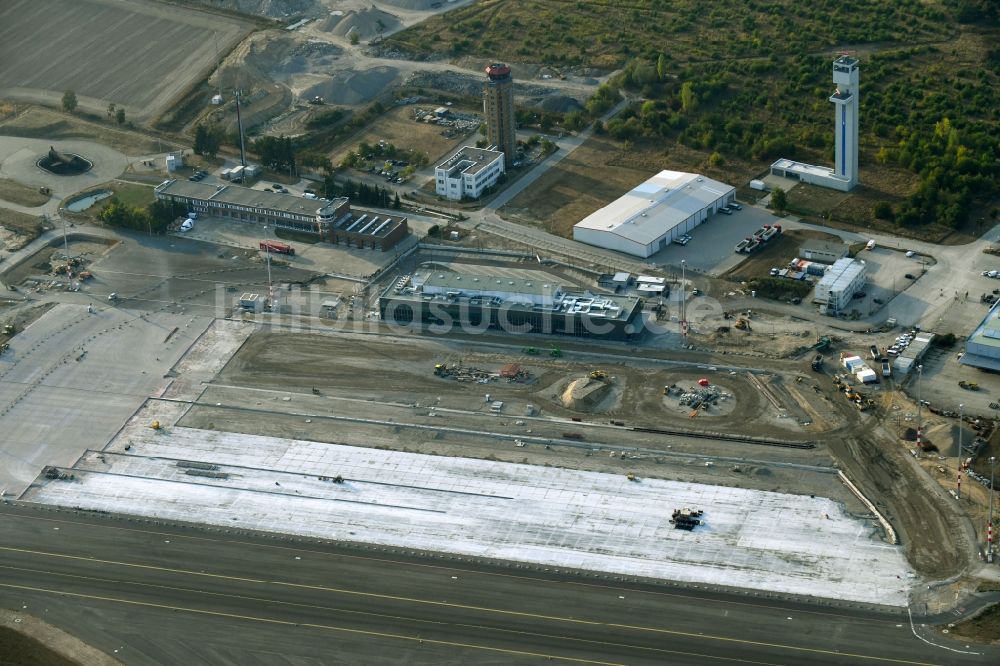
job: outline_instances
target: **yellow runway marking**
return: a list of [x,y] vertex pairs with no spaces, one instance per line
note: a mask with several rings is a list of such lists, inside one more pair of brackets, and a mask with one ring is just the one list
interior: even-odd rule
[[55,594],[59,595],[155,608],[174,611],[182,611],[213,616],[291,626],[295,626],[343,632],[382,638],[387,638],[412,641],[428,644],[489,651],[521,656],[526,656],[602,666],[627,666],[616,662],[609,662],[523,651],[510,649],[425,638],[382,632],[308,623],[302,623],[222,612],[188,608],[95,595],[90,595],[11,584],[0,583],[0,587]]
[[435,625],[443,627],[457,627],[497,633],[551,639],[574,643],[633,649],[640,651],[708,658],[717,660],[762,666],[778,666],[767,662],[761,662],[742,659],[615,642],[580,638],[475,624],[452,622],[331,607],[235,594],[221,593],[182,587],[110,579],[57,572],[0,565],[0,569],[24,571],[51,576],[159,589],[192,593],[202,595],[285,606],[327,611],[385,619]]
[[[169,536],[174,539],[243,545],[260,548],[313,554],[329,557],[339,557],[364,561],[385,562],[440,571],[465,573],[474,575],[551,583],[566,584],[580,587],[618,591],[623,590],[644,595],[696,600],[703,603],[715,603],[775,610],[785,612],[789,609],[764,604],[729,600],[718,600],[671,592],[648,590],[571,580],[558,581],[521,574],[511,574],[476,570],[459,567],[400,560],[389,557],[376,557],[343,553],[330,553],[309,548],[230,539],[223,539],[165,532],[52,518],[14,514],[0,514],[5,517],[51,522],[88,528],[97,527],[103,529],[116,530],[156,536]],[[829,611],[804,609],[795,609],[796,613],[857,620],[857,618]],[[894,625],[899,621],[873,619],[865,621]]]
[[796,646],[665,629],[610,623],[549,615],[406,597],[323,586],[201,572],[165,567],[132,563],[9,547],[0,547],[0,551],[14,552],[38,556],[81,561],[200,577],[311,590],[369,598],[474,611],[486,613],[558,622],[596,626],[605,626],[691,638],[700,641],[715,641],[774,648],[797,652],[848,657],[872,661],[920,666],[936,666],[930,663]]

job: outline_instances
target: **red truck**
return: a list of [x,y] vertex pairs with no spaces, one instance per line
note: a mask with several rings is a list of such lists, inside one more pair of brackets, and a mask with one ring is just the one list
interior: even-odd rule
[[265,241],[261,241],[258,248],[262,251],[280,254],[285,254],[293,256],[295,255],[295,250],[287,244],[276,241],[269,240]]

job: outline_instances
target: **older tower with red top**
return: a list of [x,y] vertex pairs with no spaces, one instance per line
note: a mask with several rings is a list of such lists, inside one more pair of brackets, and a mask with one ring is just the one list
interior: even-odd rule
[[515,158],[516,142],[516,125],[514,113],[511,70],[508,65],[501,63],[493,63],[485,69],[487,80],[483,88],[484,111],[487,127],[487,139],[490,145],[504,153],[506,167],[510,166]]

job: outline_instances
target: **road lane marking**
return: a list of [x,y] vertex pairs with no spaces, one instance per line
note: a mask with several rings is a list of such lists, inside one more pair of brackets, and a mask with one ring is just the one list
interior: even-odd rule
[[0,587],[118,603],[177,611],[189,612],[213,616],[290,626],[295,626],[329,630],[375,637],[413,641],[421,643],[496,652],[513,655],[534,657],[600,666],[628,666],[617,662],[609,662],[532,652],[480,645],[382,632],[310,623],[303,623],[230,613],[181,607],[102,596],[77,593],[4,583],[0,583]]
[[353,590],[324,586],[202,572],[79,556],[0,546],[0,551],[15,552],[25,554],[103,564],[192,576],[317,591],[425,605],[446,607],[492,614],[585,625],[613,627],[687,637],[697,640],[711,640],[723,642],[776,648],[796,652],[833,655],[888,663],[907,664],[915,666],[939,666],[928,662],[921,662],[805,647],[666,629],[603,622],[520,611],[500,609]]
[[[97,528],[122,531],[155,536],[170,536],[181,539],[248,546],[267,549],[314,554],[326,557],[339,557],[364,561],[383,562],[447,572],[456,571],[477,575],[548,583],[565,584],[588,588],[612,590],[616,591],[625,590],[652,596],[659,596],[749,607],[756,609],[779,610],[786,613],[787,608],[743,601],[715,599],[671,592],[622,587],[573,580],[557,581],[532,576],[494,572],[395,559],[388,557],[376,557],[343,553],[331,553],[307,548],[233,539],[223,539],[132,528],[120,526],[10,513],[0,513],[3,517],[53,522],[89,528]],[[862,618],[827,611],[806,609],[802,608],[795,612],[858,621]],[[891,624],[896,621],[889,619],[875,619],[863,618],[865,621]],[[197,530],[200,526],[188,526],[187,529]]]
[[[398,620],[449,627],[458,627],[492,632],[551,639],[560,641],[630,649],[640,651],[708,658],[725,661],[766,666],[779,666],[768,662],[761,662],[729,657],[682,651],[610,641],[605,641],[484,625],[459,622],[453,622],[332,607],[328,606],[287,601],[174,586],[80,575],[19,567],[0,565],[0,569],[23,571],[50,576],[165,590],[254,602],[261,602],[281,606],[304,608],[392,620]],[[121,601],[129,600],[117,598]]]

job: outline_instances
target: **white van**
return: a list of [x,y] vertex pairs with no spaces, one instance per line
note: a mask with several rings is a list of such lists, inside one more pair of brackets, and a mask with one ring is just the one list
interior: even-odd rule
[[867,243],[865,247],[865,249],[870,251],[874,249],[876,245],[876,243],[874,239],[870,239]]

